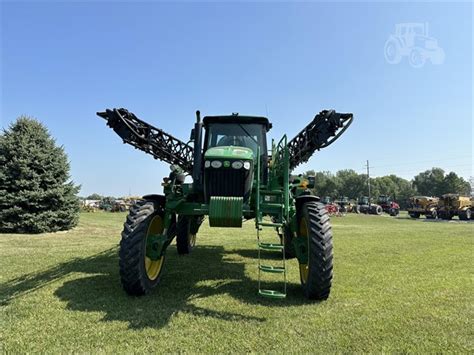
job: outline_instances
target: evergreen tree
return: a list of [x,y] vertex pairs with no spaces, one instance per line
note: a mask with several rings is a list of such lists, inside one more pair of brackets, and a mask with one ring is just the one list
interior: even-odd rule
[[68,159],[62,147],[58,147],[46,128],[39,122],[31,118],[22,116],[0,135],[0,232],[29,233],[39,233],[70,229],[77,224],[79,213],[79,202],[77,195],[80,186],[76,186],[70,181]]

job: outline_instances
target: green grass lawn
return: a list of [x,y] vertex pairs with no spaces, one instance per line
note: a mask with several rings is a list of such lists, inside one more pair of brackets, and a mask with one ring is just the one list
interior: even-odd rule
[[[263,299],[257,295],[257,254],[253,221],[245,223],[243,229],[210,229],[205,223],[198,236],[198,245],[191,255],[179,258],[173,245],[169,248],[161,284],[149,295],[139,298],[129,297],[122,291],[118,273],[117,245],[125,214],[91,213],[81,215],[80,225],[72,231],[33,236],[0,234],[0,352],[140,352],[144,351],[231,352],[412,352],[474,352],[474,289],[473,285],[474,223],[413,221],[403,215],[398,218],[356,215],[332,219],[334,235],[334,281],[329,300],[319,303],[308,302],[302,295],[296,261],[290,260],[288,295],[284,300]],[[263,235],[269,240],[276,240],[271,229]],[[278,276],[267,275],[267,280],[278,280]],[[278,282],[273,282],[272,289],[281,286]]]

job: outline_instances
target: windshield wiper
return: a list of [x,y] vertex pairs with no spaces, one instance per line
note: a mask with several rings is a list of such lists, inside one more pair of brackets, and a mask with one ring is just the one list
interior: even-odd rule
[[258,146],[260,146],[259,142],[251,135],[250,134],[242,125],[243,124],[237,123],[240,128],[244,131],[246,135],[254,141],[257,145]]

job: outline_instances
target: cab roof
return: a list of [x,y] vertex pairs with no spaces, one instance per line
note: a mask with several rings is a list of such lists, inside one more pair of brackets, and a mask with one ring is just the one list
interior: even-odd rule
[[261,124],[265,126],[268,132],[272,127],[272,125],[266,117],[260,116],[243,116],[236,114],[220,116],[207,116],[203,118],[204,125],[215,123],[227,123],[231,124],[233,123],[248,124],[253,123],[257,124]]

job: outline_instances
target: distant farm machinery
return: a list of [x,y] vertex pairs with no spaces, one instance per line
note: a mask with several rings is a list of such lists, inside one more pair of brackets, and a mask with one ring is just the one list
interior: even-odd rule
[[454,216],[458,216],[460,220],[469,220],[474,218],[472,211],[473,207],[472,200],[468,197],[457,194],[445,194],[439,199],[438,204],[438,214],[439,218],[447,220],[451,220]]
[[363,196],[358,199],[357,204],[355,207],[355,212],[357,213],[361,213],[377,215],[381,215],[383,211],[383,210],[381,206],[377,204],[371,203],[368,196]]
[[390,196],[384,195],[380,195],[378,198],[378,203],[382,208],[383,211],[391,216],[396,216],[399,214],[400,208],[399,204],[393,200]]
[[408,204],[407,211],[410,217],[414,218],[418,218],[422,215],[425,215],[429,219],[436,219],[438,215],[437,211],[438,207],[439,198],[435,197],[423,196],[415,196],[410,198]]
[[416,219],[423,215],[425,215],[427,219],[435,219],[437,218],[445,220],[450,220],[457,215],[460,220],[468,221],[466,220],[474,219],[474,215],[473,211],[474,207],[474,198],[452,193],[441,195],[442,198],[425,196],[415,196],[410,198],[407,210],[410,217]]

